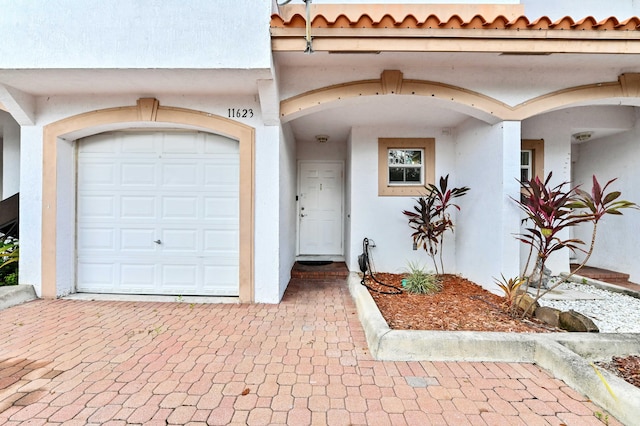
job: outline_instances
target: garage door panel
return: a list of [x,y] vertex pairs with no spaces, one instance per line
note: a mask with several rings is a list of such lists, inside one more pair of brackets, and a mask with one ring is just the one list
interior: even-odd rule
[[137,254],[144,254],[153,255],[157,250],[157,244],[153,241],[157,240],[157,232],[154,226],[151,228],[124,228],[120,230],[120,249],[122,253]]
[[78,234],[78,250],[82,250],[83,252],[92,251],[113,251],[116,249],[115,236],[115,230],[112,228],[103,228],[95,227],[93,228],[84,228]]
[[95,154],[112,154],[118,151],[118,145],[113,143],[114,135],[103,134],[99,134],[101,135],[96,135],[87,140],[80,146],[78,150],[80,154],[88,155]]
[[239,257],[239,177],[238,142],[220,136],[188,132],[119,132],[92,137],[78,144],[77,244],[78,254],[77,290],[111,293],[238,295]]
[[204,166],[204,185],[208,187],[219,187],[221,190],[229,186],[227,185],[236,185],[239,181],[238,164],[234,161],[222,162],[221,160],[216,162],[212,162]]
[[175,164],[177,163],[163,164],[161,167],[161,173],[162,177],[161,180],[163,188],[166,189],[173,187],[178,187],[182,188],[189,187],[196,190],[199,184],[198,175],[198,165],[194,160],[194,162]]
[[205,142],[203,148],[203,152],[206,154],[215,154],[217,155],[228,154],[233,157],[236,157],[238,150],[237,142],[233,140],[226,138],[222,136],[209,134],[203,134]]
[[123,262],[120,267],[120,274],[121,290],[127,289],[127,291],[144,292],[150,292],[154,290],[156,264],[151,259],[147,262],[139,262],[135,263],[131,262]]
[[233,219],[237,220],[239,217],[239,199],[235,196],[232,195],[228,196],[204,197],[204,218],[208,220],[213,219]]
[[140,186],[150,188],[156,187],[156,168],[155,164],[135,163],[123,163],[121,167],[121,173],[120,182],[115,182],[125,187],[136,187]]
[[198,235],[196,231],[192,229],[175,229],[165,228],[161,231],[162,239],[162,249],[165,253],[173,251],[185,254],[187,253],[192,254],[199,251],[198,242]]
[[79,215],[86,219],[115,219],[116,215],[115,213],[116,197],[115,195],[85,195],[79,197],[78,212]]
[[165,154],[197,154],[201,152],[202,138],[196,138],[190,137],[186,139],[183,133],[171,134],[167,133],[162,142],[162,152]]
[[83,175],[84,177],[83,181],[78,183],[85,189],[90,189],[93,187],[97,189],[104,188],[105,186],[110,187],[114,185],[117,173],[115,164],[101,161],[88,161],[79,165],[79,174]]
[[155,220],[156,215],[155,196],[149,196],[129,195],[127,196],[122,196],[120,200],[120,218],[125,220],[130,219],[146,219]]
[[204,244],[203,251],[207,254],[211,255],[212,254],[238,253],[238,246],[239,240],[237,231],[225,229],[208,229],[204,231]]
[[158,135],[154,132],[129,132],[131,133],[116,134],[112,134],[111,142],[115,140],[116,152],[120,152],[126,154],[150,154],[155,155],[157,152],[157,145]]
[[162,264],[161,268],[163,280],[163,287],[167,290],[179,293],[180,294],[195,294],[197,291],[197,283],[198,267],[194,264]]
[[184,196],[180,197],[174,196],[169,196],[165,197],[162,197],[161,204],[161,219],[185,219],[198,220],[198,196],[189,196],[191,197]]
[[112,291],[115,279],[115,265],[102,262],[83,261],[78,263],[77,273],[78,275],[78,291],[96,291],[107,292]]
[[237,267],[228,265],[205,265],[203,269],[204,273],[204,276],[203,280],[205,289],[208,288],[216,288],[219,295],[237,295],[237,275],[238,271]]

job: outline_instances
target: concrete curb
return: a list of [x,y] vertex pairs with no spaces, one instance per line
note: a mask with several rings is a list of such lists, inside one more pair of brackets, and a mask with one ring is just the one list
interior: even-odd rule
[[[608,361],[614,356],[640,354],[640,334],[558,333],[531,334],[517,333],[467,332],[392,330],[388,326],[367,289],[359,283],[361,279],[357,273],[351,273],[348,279],[349,289],[355,302],[371,354],[375,359],[390,361],[476,361],[499,362],[524,362],[537,364],[575,390],[581,393],[625,424],[633,424],[640,416],[640,389],[603,370],[598,369],[604,380],[599,377],[592,363],[596,361]],[[607,384],[614,396],[609,392]]]
[[29,301],[34,300],[38,298],[32,285],[16,285],[12,286],[0,286],[0,310],[4,309]]

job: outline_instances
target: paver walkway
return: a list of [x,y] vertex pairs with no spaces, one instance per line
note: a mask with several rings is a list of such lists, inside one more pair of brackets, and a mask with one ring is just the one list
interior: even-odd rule
[[[39,300],[0,311],[3,332],[0,336],[0,424],[133,424],[348,425],[598,425],[603,425],[594,415],[602,410],[534,365],[510,363],[382,362],[371,359],[353,302],[343,281],[292,281],[280,305],[192,305],[185,303],[163,303]],[[621,424],[610,418],[609,425]]]

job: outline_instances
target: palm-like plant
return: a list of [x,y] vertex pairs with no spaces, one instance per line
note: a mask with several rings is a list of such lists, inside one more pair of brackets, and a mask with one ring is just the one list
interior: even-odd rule
[[[427,191],[426,195],[417,199],[417,204],[414,208],[415,212],[406,210],[402,213],[409,218],[409,225],[414,231],[411,236],[416,245],[424,249],[431,258],[437,274],[444,273],[444,267],[442,255],[442,249],[445,232],[450,229],[453,233],[454,224],[447,210],[452,206],[460,211],[460,207],[452,202],[453,199],[465,195],[469,188],[465,187],[448,189],[448,181],[449,175],[440,178],[439,186],[431,184],[426,186]],[[440,269],[435,258],[439,254]]]
[[[568,279],[586,264],[594,250],[598,222],[605,214],[621,215],[620,210],[624,208],[638,208],[637,204],[624,200],[619,200],[621,193],[617,191],[606,193],[607,187],[617,179],[610,180],[603,188],[594,175],[591,193],[584,191],[577,187],[566,189],[568,183],[563,183],[554,187],[549,185],[553,173],[549,174],[543,183],[538,177],[526,182],[522,182],[525,191],[520,200],[515,200],[526,216],[523,222],[532,226],[526,228],[524,233],[517,236],[520,241],[531,246],[532,252],[536,253],[535,267],[542,271],[548,258],[553,252],[566,248],[574,251],[578,250],[586,253],[585,258],[574,272],[545,291],[541,292],[542,272],[537,285],[537,292],[533,302],[538,301],[543,295],[557,287]],[[591,223],[593,227],[592,237],[588,251],[581,248],[586,244],[580,239],[561,239],[562,231],[582,223]],[[522,275],[526,276],[529,264],[528,260]],[[523,315],[528,314],[528,308]]]

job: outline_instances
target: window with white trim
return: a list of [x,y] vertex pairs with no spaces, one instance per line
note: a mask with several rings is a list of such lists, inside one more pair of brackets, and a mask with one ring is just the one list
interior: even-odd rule
[[423,162],[424,154],[424,149],[388,149],[388,185],[423,185],[424,166]]
[[541,140],[521,140],[521,148],[520,169],[521,167],[520,181],[525,182],[530,180],[537,176],[544,181],[545,176],[544,171],[544,140],[540,139]]
[[520,180],[522,182],[526,182],[531,180],[533,176],[533,150],[521,150],[521,154],[520,169],[521,169]]
[[424,195],[426,185],[435,183],[435,139],[431,138],[379,138],[378,143],[378,196],[417,196]]

